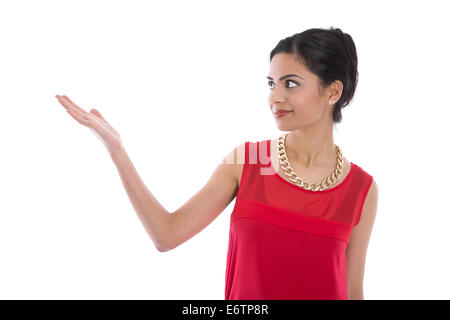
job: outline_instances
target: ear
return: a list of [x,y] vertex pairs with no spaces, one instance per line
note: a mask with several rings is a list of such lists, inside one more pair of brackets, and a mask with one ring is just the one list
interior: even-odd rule
[[329,89],[330,89],[329,94],[330,94],[330,98],[336,102],[339,100],[342,94],[343,88],[343,83],[339,80],[335,80],[331,85]]

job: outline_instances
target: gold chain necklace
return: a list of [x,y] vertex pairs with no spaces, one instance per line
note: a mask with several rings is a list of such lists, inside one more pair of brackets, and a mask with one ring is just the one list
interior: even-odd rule
[[343,170],[343,158],[342,151],[339,146],[335,145],[335,147],[337,154],[337,163],[336,168],[330,176],[322,181],[322,182],[317,184],[306,181],[299,177],[297,175],[293,170],[288,161],[285,149],[285,139],[288,133],[286,133],[281,135],[278,139],[278,154],[280,163],[285,174],[289,179],[291,181],[298,186],[307,190],[316,191],[322,191],[329,188],[333,183],[341,177]]

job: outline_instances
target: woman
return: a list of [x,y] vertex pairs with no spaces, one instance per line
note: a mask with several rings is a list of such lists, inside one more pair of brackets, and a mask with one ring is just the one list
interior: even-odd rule
[[351,37],[338,29],[329,29],[310,29],[281,40],[270,54],[269,89],[269,106],[279,130],[289,132],[275,139],[253,142],[248,141],[234,148],[218,166],[205,186],[175,212],[169,213],[144,185],[122,145],[119,135],[96,109],[86,112],[66,96],[55,96],[73,118],[92,130],[106,146],[118,170],[125,188],[136,212],[158,250],[162,252],[174,249],[204,229],[237,197],[231,217],[226,273],[225,299],[363,299],[363,275],[367,248],[376,213],[378,197],[378,188],[372,176],[344,157],[342,151],[333,141],[333,124],[342,121],[341,109],[350,103],[355,91],[358,77],[356,48]]

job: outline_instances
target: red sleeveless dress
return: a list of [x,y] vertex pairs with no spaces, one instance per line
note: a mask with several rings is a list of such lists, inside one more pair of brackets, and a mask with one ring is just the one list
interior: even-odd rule
[[372,181],[373,177],[355,164],[351,162],[351,170],[341,183],[330,189],[322,191],[314,191],[306,190],[287,181],[276,172],[270,161],[270,140],[245,143],[245,161],[233,212],[230,218],[230,224],[226,271],[225,300],[245,299],[252,300],[338,300],[347,299],[346,263],[346,250],[352,228],[358,224],[365,199]]

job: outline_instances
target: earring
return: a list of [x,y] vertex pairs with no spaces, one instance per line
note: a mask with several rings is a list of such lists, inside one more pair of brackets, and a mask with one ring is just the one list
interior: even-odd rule
[[329,104],[331,104],[335,102],[334,100],[329,100]]

